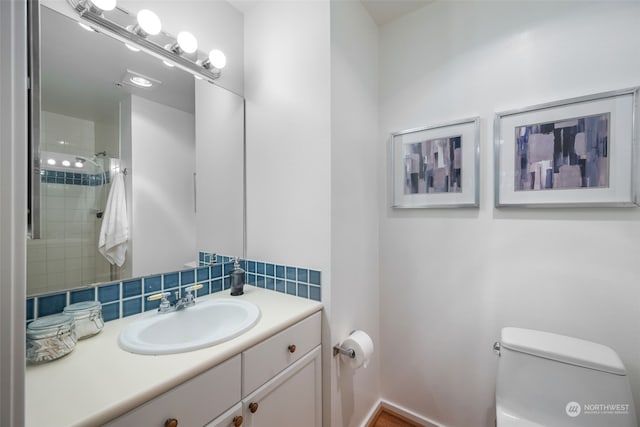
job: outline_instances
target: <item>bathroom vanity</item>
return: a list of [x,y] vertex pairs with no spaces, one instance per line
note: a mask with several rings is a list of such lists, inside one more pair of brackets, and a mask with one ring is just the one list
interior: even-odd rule
[[[245,295],[238,297],[257,304],[261,311],[261,318],[253,328],[232,340],[207,348],[184,353],[157,356],[128,353],[118,346],[118,335],[126,325],[149,313],[108,322],[100,335],[79,342],[74,352],[54,362],[28,366],[26,376],[26,426],[108,425],[113,426],[263,426],[288,425],[321,426],[321,303],[253,287],[245,287]],[[228,291],[198,299],[228,298]]]

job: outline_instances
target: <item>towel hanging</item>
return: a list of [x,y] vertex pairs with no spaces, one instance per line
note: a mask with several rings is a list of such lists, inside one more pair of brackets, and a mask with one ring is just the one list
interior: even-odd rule
[[117,173],[114,179],[109,193],[107,202],[99,235],[98,251],[111,263],[121,268],[125,261],[126,252],[129,235],[125,189],[124,182],[123,173]]

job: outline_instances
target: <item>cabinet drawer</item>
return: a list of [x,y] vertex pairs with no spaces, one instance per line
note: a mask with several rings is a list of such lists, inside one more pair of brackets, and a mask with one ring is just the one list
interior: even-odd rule
[[239,402],[225,413],[206,425],[206,427],[240,427],[245,425],[242,410],[243,412],[242,402]]
[[243,382],[242,392],[244,397],[265,383],[288,366],[296,361],[321,343],[321,313],[318,312],[246,351],[242,354]]
[[175,418],[181,426],[203,426],[234,405],[241,399],[241,393],[239,380],[241,373],[241,356],[238,355],[207,371],[108,423],[107,426],[116,427],[148,427],[164,427],[166,419]]

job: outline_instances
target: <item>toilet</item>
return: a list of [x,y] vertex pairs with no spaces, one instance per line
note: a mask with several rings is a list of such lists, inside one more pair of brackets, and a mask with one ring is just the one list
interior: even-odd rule
[[494,344],[494,349],[499,356],[496,387],[496,427],[561,427],[565,426],[598,427],[638,427],[629,381],[624,365],[615,351],[603,345],[571,337],[535,330],[507,327],[502,329],[500,341]]

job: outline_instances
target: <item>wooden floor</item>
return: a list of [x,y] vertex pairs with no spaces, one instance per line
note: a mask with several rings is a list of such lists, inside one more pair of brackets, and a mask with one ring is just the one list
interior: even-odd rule
[[375,420],[370,427],[419,427],[419,425],[411,422],[402,417],[397,416],[383,409],[377,416]]

